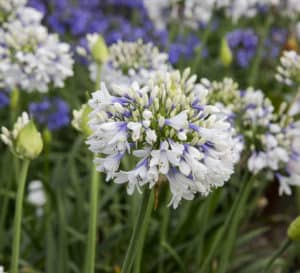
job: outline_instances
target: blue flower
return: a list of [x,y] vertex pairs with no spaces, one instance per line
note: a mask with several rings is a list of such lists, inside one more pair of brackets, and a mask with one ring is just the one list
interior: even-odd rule
[[184,58],[186,60],[192,59],[195,54],[195,49],[200,46],[200,41],[198,37],[191,33],[188,37],[178,36],[175,42],[170,45],[169,48],[169,60],[171,64],[176,64],[181,59],[179,58]]
[[229,46],[232,51],[237,63],[240,67],[247,67],[254,56],[255,55],[258,43],[258,38],[257,36],[252,29],[237,29],[227,34],[227,39]]
[[0,94],[0,109],[8,105],[9,103],[9,98],[6,93],[5,93],[1,91]]
[[52,98],[47,98],[47,97],[40,102],[34,103],[29,104],[29,112],[37,122],[41,125],[46,126],[50,131],[54,131],[59,129],[69,124],[70,122],[70,109],[68,105],[65,101],[60,98],[56,97]]
[[287,39],[288,34],[288,30],[283,28],[279,28],[273,27],[275,28],[272,28],[267,39],[265,41],[265,46],[264,57],[273,59],[278,57]]

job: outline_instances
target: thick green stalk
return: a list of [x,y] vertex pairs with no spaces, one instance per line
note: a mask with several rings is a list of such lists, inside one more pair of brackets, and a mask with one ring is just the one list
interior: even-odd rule
[[89,226],[88,237],[85,261],[85,273],[91,273],[95,272],[96,245],[97,241],[97,221],[98,209],[99,197],[100,183],[99,178],[100,176],[98,171],[97,173],[96,167],[94,163],[92,163],[92,175],[91,179],[90,198],[90,205],[89,222]]
[[149,203],[146,210],[145,216],[145,220],[142,228],[140,241],[139,242],[136,252],[137,253],[134,272],[136,273],[140,273],[141,271],[141,265],[143,254],[143,250],[144,246],[145,238],[149,224],[150,224],[151,215],[154,203],[154,192],[152,191],[150,196]]
[[291,240],[287,239],[282,243],[282,244],[280,248],[273,254],[266,266],[263,272],[263,273],[267,273],[271,272],[272,266],[278,257],[279,257],[291,246],[292,242]]
[[145,191],[143,195],[141,204],[138,216],[136,220],[135,224],[129,245],[127,251],[124,262],[123,264],[121,273],[130,273],[133,264],[136,256],[136,251],[139,247],[139,245],[143,240],[142,236],[143,236],[147,235],[142,231],[147,228],[146,227],[145,222],[146,224],[149,220],[145,218],[147,217],[145,216],[150,217],[150,212],[148,216],[146,213],[148,206],[151,206],[151,201],[150,197],[151,193],[150,191]]
[[234,245],[236,241],[240,221],[242,217],[245,212],[246,203],[251,192],[252,187],[255,176],[252,176],[249,181],[242,181],[242,183],[246,183],[246,187],[245,188],[241,194],[241,199],[240,197],[239,203],[235,211],[234,211],[232,219],[229,226],[228,232],[223,245],[222,256],[221,254],[220,264],[219,268],[217,272],[219,273],[223,273],[227,272],[229,261],[233,251]]
[[12,250],[11,266],[10,273],[18,273],[19,260],[20,250],[21,228],[22,218],[23,204],[24,194],[28,169],[30,164],[30,160],[25,159],[22,164],[19,180],[18,188],[17,193],[15,211],[14,228]]

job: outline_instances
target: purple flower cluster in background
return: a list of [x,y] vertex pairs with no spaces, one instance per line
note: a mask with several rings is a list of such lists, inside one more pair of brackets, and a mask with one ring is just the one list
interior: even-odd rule
[[168,30],[157,30],[149,18],[143,5],[143,1],[137,0],[78,0],[76,5],[72,0],[29,0],[29,4],[45,14],[45,23],[49,26],[51,30],[67,37],[71,37],[74,42],[84,46],[86,34],[91,33],[100,33],[105,39],[107,44],[110,45],[120,40],[127,41],[134,41],[141,39],[145,42],[151,42],[158,46],[163,51],[169,52],[169,57],[172,64],[176,64],[181,58],[191,59],[195,53],[195,48],[201,43],[195,35],[191,34],[186,37],[179,35],[172,44],[169,41],[169,35]]
[[[174,43],[170,44],[169,51],[168,50],[169,56],[169,60],[171,64],[177,64],[180,59],[184,57],[186,61],[192,59],[195,54],[195,52],[196,48],[200,46],[200,42],[199,38],[195,35],[191,33],[186,37],[180,36],[178,36]],[[206,51],[203,51],[203,55],[205,55]]]
[[258,37],[252,29],[237,29],[227,34],[227,39],[229,46],[233,53],[236,62],[239,66],[244,68],[247,67],[254,56],[255,55],[258,43]]
[[29,112],[38,123],[43,126],[47,126],[50,131],[54,131],[59,129],[69,124],[70,122],[70,109],[67,103],[63,99],[56,97],[51,98],[45,97],[42,101],[29,104]]
[[264,57],[273,59],[278,57],[287,39],[288,33],[287,29],[281,28],[274,28],[276,27],[272,28],[267,39],[265,41],[265,46]]
[[9,98],[7,94],[5,92],[1,91],[0,92],[0,109],[8,105],[9,103]]

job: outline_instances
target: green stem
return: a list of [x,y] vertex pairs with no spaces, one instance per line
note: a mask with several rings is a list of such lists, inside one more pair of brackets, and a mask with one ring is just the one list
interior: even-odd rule
[[252,86],[254,85],[257,79],[259,69],[258,68],[260,67],[263,55],[263,51],[264,49],[266,36],[267,36],[271,25],[273,21],[273,17],[272,14],[269,14],[266,20],[266,22],[263,28],[262,33],[257,51],[256,55],[251,68],[249,76],[249,85]]
[[95,260],[96,254],[97,232],[97,222],[98,208],[99,198],[100,182],[99,177],[100,177],[99,173],[96,169],[96,167],[94,163],[92,163],[92,175],[91,179],[90,198],[90,203],[89,224],[88,239],[85,260],[86,258],[85,267],[85,272],[87,273],[91,273],[95,272]]
[[[167,243],[167,236],[168,226],[170,215],[170,211],[166,204],[163,208],[162,223],[160,231],[160,257],[162,257],[164,253],[163,245],[166,241]],[[159,265],[159,273],[163,273],[164,271],[163,265],[164,265],[163,259],[161,259]],[[167,196],[167,200],[169,200],[171,194],[169,190],[166,196]]]
[[137,255],[135,264],[135,268],[134,272],[136,273],[140,273],[141,271],[141,264],[143,255],[143,251],[145,238],[147,231],[147,229],[150,223],[151,215],[153,207],[154,201],[154,192],[152,191],[150,196],[149,203],[146,210],[145,214],[145,218],[141,233],[141,237],[136,251]]
[[233,216],[235,211],[238,209],[240,201],[244,191],[246,190],[247,183],[242,183],[242,185],[240,191],[233,204],[231,208],[224,224],[219,230],[216,235],[210,248],[208,254],[205,259],[204,262],[199,271],[199,273],[207,273],[207,269],[210,263],[213,259],[216,252],[220,247],[220,243],[222,242],[224,233],[228,228],[230,226],[231,220]]
[[[136,220],[135,224],[129,245],[127,251],[124,262],[123,264],[121,273],[130,273],[136,254],[136,249],[138,248],[138,244],[143,240],[142,236],[145,236],[145,232],[142,231],[146,228],[146,227],[145,223],[149,221],[146,217],[146,211],[147,211],[148,206],[151,206],[150,197],[151,192],[150,191],[146,191],[143,195],[141,204],[138,216]],[[147,217],[150,217],[150,213],[148,216]]]
[[200,64],[202,59],[202,55],[203,49],[204,49],[209,37],[211,30],[211,20],[207,25],[202,37],[201,38],[201,43],[199,47],[196,50],[197,55],[194,62],[192,66],[192,73],[196,73]]
[[101,75],[102,65],[103,64],[99,63],[97,65],[97,72],[95,84],[95,90],[98,90],[100,87]]
[[270,259],[265,268],[263,272],[264,273],[269,273],[272,268],[272,266],[278,257],[279,257],[291,246],[292,242],[291,240],[287,239],[282,243],[282,244],[280,248],[276,251],[275,252]]
[[231,256],[233,251],[234,245],[236,241],[237,234],[242,216],[245,212],[246,203],[250,194],[255,176],[252,176],[249,181],[242,181],[242,183],[246,183],[246,186],[242,192],[241,195],[240,199],[238,203],[239,203],[233,214],[231,221],[229,230],[224,243],[224,249],[223,247],[218,273],[225,273],[227,269],[229,262]]
[[30,160],[25,159],[22,164],[22,165],[18,187],[16,201],[15,213],[14,228],[14,233],[12,249],[11,268],[10,273],[18,273],[19,258],[20,252],[20,248],[21,228],[22,218],[23,204],[24,194],[26,182],[27,175],[30,162]]

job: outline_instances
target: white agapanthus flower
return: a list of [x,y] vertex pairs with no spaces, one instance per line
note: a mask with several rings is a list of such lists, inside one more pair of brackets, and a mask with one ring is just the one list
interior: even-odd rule
[[34,180],[29,183],[28,190],[27,201],[35,207],[36,207],[36,212],[37,216],[42,216],[44,212],[44,208],[43,208],[46,203],[46,196],[43,184],[42,183],[40,180]]
[[165,29],[170,22],[175,21],[182,23],[192,28],[197,29],[200,23],[208,23],[211,19],[214,10],[219,8],[223,8],[228,6],[231,0],[187,0],[183,1],[175,0],[144,0],[144,4],[150,18],[158,29]]
[[[171,204],[175,209],[182,199],[191,200],[197,192],[206,196],[213,188],[223,186],[224,182],[228,180],[233,172],[233,167],[238,153],[233,136],[233,130],[225,115],[215,106],[206,104],[207,94],[196,82],[196,76],[190,76],[188,68],[181,75],[179,71],[167,72],[157,72],[145,85],[141,86],[136,82],[129,86],[113,86],[111,91],[103,82],[100,90],[92,94],[92,99],[88,102],[92,110],[89,124],[93,132],[87,142],[91,151],[96,155],[95,163],[98,171],[107,173],[107,179],[113,179],[115,183],[127,183],[127,192],[131,194],[145,185],[151,188],[164,179],[168,181],[172,195]],[[139,163],[131,170],[120,170],[120,161],[127,154]]]
[[4,267],[0,265],[0,273],[6,273],[4,271]]
[[5,17],[9,16],[12,13],[16,12],[19,8],[23,8],[26,4],[27,0],[0,0],[0,21],[2,21],[2,19],[6,19]]
[[300,57],[297,52],[293,51],[285,51],[280,59],[280,64],[277,68],[277,72],[276,76],[275,76],[278,81],[290,86],[294,84],[299,84],[300,82]]
[[[109,57],[107,62],[102,66],[101,81],[105,82],[108,85],[116,83],[116,84],[129,85],[134,81],[135,81],[141,84],[146,82],[153,73],[158,70],[167,71],[170,65],[167,62],[168,57],[166,53],[161,53],[158,48],[151,43],[145,43],[141,40],[134,42],[126,42],[120,41],[114,44],[109,47]],[[96,63],[92,63],[90,66],[91,78],[95,82],[97,78],[97,70],[98,68]]]
[[222,106],[223,112],[227,114],[229,119],[235,128],[237,133],[237,143],[240,143],[240,150],[244,149],[246,154],[250,153],[247,164],[249,171],[256,174],[265,169],[269,169],[273,171],[278,170],[281,163],[288,161],[288,154],[285,148],[277,140],[277,135],[280,131],[280,127],[274,120],[275,116],[274,112],[274,108],[270,100],[264,96],[262,91],[249,88],[243,91],[239,90],[238,84],[231,79],[227,78],[220,82],[210,82],[206,79],[202,79],[201,83],[202,87],[208,91],[208,102],[218,104]]
[[17,16],[15,20],[11,20],[4,23],[0,29],[0,87],[11,90],[15,88],[18,88],[28,92],[36,91],[43,92],[47,92],[50,84],[56,87],[63,87],[65,78],[74,75],[72,70],[73,62],[70,51],[70,46],[59,41],[58,35],[54,34],[49,34],[46,28],[40,24],[42,16],[39,12],[29,8],[25,8],[18,11],[23,16]]
[[39,180],[34,180],[30,182],[28,188],[28,193],[27,198],[28,202],[37,207],[41,207],[45,205],[46,201],[46,197],[43,186],[42,182]]

